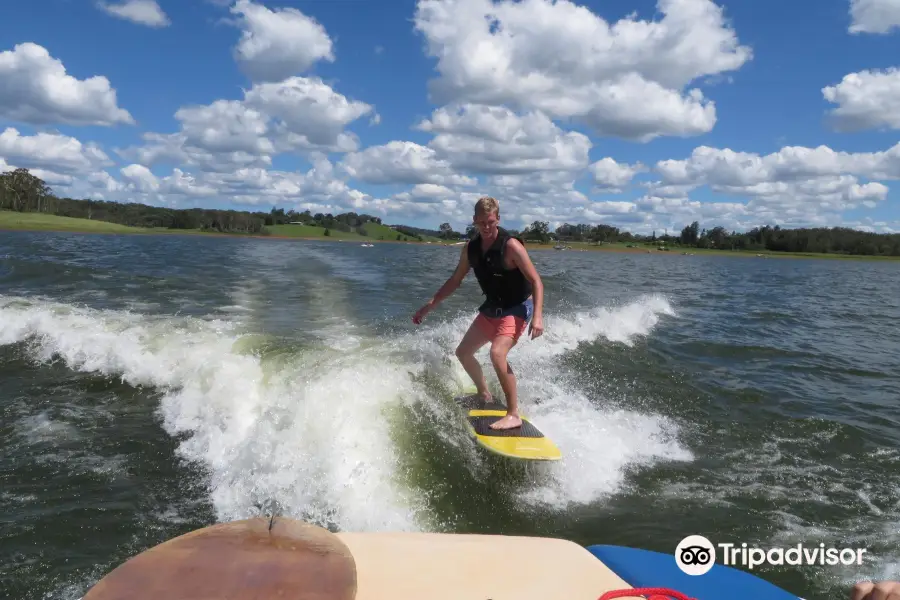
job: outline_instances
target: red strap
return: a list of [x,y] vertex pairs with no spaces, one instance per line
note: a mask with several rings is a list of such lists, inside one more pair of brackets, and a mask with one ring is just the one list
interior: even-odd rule
[[645,587],[641,588],[626,589],[609,591],[598,598],[598,600],[610,600],[623,597],[630,598],[643,595],[648,595],[647,600],[668,600],[672,599],[679,600],[698,600],[689,597],[677,591],[666,588],[657,588]]

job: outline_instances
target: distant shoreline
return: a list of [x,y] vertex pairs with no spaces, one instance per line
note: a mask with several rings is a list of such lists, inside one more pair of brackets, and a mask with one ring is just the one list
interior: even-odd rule
[[[43,222],[31,224],[10,222],[6,219],[0,219],[0,232],[65,233],[92,234],[227,237],[287,241],[320,241],[356,244],[369,243],[412,244],[416,245],[457,248],[458,242],[429,242],[410,239],[402,240],[369,238],[357,235],[343,238],[339,232],[332,236],[287,235],[273,234],[268,235],[214,232],[157,228],[153,229],[138,228],[102,221],[89,221],[93,227],[87,227],[80,223],[70,223],[85,220],[65,217],[55,218],[71,222],[64,225]],[[582,252],[602,252],[686,256],[721,256],[751,258],[786,258],[889,261],[900,260],[900,256],[856,255],[846,254],[758,251],[752,250],[721,250],[687,247],[673,247],[668,250],[644,247],[628,247],[622,242],[599,245],[583,242],[566,242],[564,251],[554,248],[555,243],[541,244],[526,242],[526,248],[530,251]]]

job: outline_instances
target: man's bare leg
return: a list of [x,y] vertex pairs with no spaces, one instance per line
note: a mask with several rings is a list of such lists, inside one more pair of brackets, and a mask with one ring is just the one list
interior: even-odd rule
[[492,396],[488,390],[486,381],[481,367],[474,355],[480,348],[490,341],[490,337],[478,326],[477,322],[473,322],[456,349],[456,356],[475,385],[478,393],[485,402],[491,402]]
[[522,422],[518,414],[517,385],[516,378],[508,362],[507,357],[509,351],[516,343],[512,337],[500,336],[493,341],[490,353],[492,362],[505,395],[507,404],[507,415],[489,426],[493,429],[508,429],[521,426]]

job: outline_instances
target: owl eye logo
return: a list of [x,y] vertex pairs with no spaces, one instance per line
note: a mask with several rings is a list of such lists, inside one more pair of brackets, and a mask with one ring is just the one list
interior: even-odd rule
[[677,546],[674,555],[677,565],[684,573],[695,576],[704,574],[713,568],[715,561],[715,549],[711,541],[702,536],[696,535],[692,535],[683,539]]
[[710,550],[702,546],[693,545],[682,549],[680,555],[681,561],[687,565],[705,565],[710,561],[711,557]]

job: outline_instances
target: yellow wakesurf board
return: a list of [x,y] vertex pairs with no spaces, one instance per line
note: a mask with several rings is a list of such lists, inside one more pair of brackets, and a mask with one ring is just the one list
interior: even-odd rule
[[520,413],[522,425],[513,429],[497,430],[491,429],[490,425],[506,415],[507,409],[505,405],[494,400],[488,403],[475,396],[474,389],[466,395],[455,399],[465,412],[468,430],[478,444],[492,453],[509,458],[524,460],[554,461],[562,459],[562,453],[552,440],[537,428],[525,415]]

